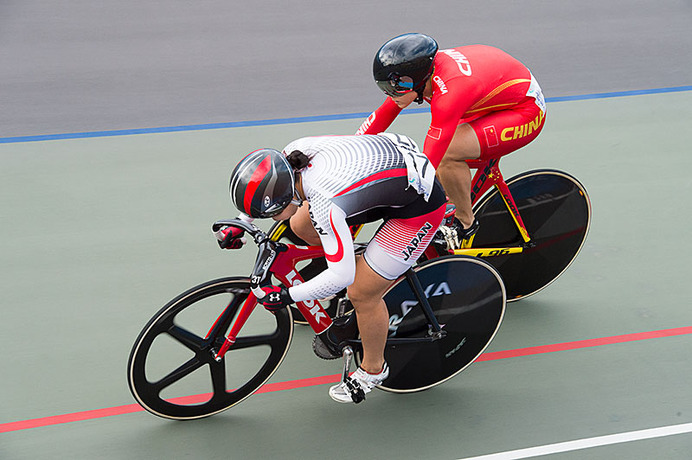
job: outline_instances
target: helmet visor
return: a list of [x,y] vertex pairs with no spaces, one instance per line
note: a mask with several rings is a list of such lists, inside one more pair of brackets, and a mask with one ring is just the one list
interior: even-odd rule
[[287,203],[285,206],[276,207],[275,209],[268,210],[262,213],[259,217],[262,218],[269,218],[273,217],[282,213],[288,205]]
[[404,76],[405,77],[392,76],[390,80],[382,81],[376,81],[377,86],[387,95],[391,97],[400,97],[414,90],[414,85],[413,81],[410,77]]

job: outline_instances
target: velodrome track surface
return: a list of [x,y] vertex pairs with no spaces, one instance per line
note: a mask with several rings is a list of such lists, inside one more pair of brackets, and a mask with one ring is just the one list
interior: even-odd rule
[[[567,102],[549,103],[549,127],[533,146],[504,159],[506,174],[533,167],[555,167],[571,172],[583,181],[592,197],[594,214],[590,236],[579,258],[564,276],[542,293],[510,306],[502,327],[484,360],[438,388],[410,396],[377,392],[361,406],[338,406],[327,397],[327,383],[335,380],[339,365],[312,356],[309,330],[298,327],[291,351],[266,391],[213,418],[189,423],[171,423],[137,410],[126,388],[125,365],[130,345],[147,318],[175,294],[205,279],[250,271],[252,250],[231,253],[218,250],[207,226],[217,218],[233,215],[226,194],[227,170],[260,138],[268,145],[281,145],[296,135],[351,131],[358,123],[354,120],[98,138],[2,144],[3,276],[0,281],[3,303],[1,340],[4,357],[0,451],[1,458],[131,458],[183,458],[187,456],[246,458],[318,458],[341,455],[350,449],[386,449],[389,458],[457,458],[617,434],[659,428],[664,435],[681,425],[686,433],[561,454],[565,458],[687,458],[692,446],[689,350],[692,319],[685,285],[689,276],[684,262],[692,255],[687,239],[690,222],[683,203],[691,185],[687,173],[690,163],[686,141],[692,91]],[[395,130],[423,136],[426,114],[401,116]]]
[[480,3],[445,0],[430,2],[305,0],[298,2],[259,0],[255,2],[127,0],[112,3],[77,0],[57,3],[45,0],[3,0],[0,5],[0,137],[144,128],[353,113],[371,111],[383,98],[371,79],[372,58],[380,44],[399,33],[417,31],[432,34],[443,48],[481,42],[501,47],[530,66],[548,97],[552,97],[690,85],[689,51],[692,47],[692,5],[684,0],[553,0],[486,0]]
[[[70,126],[30,115],[40,104],[26,95],[24,126],[3,130],[0,148],[0,251],[2,255],[0,345],[4,355],[0,391],[0,459],[59,458],[321,458],[347,455],[355,449],[365,458],[464,458],[500,452],[506,459],[553,453],[552,458],[688,458],[692,450],[689,346],[692,321],[687,293],[690,216],[686,198],[691,191],[688,129],[691,117],[690,64],[674,52],[648,53],[659,65],[629,79],[602,77],[626,74],[630,54],[613,51],[627,41],[607,30],[632,28],[640,21],[660,26],[660,40],[673,46],[689,39],[690,32],[675,26],[689,20],[689,6],[673,2],[660,3],[661,17],[643,3],[627,15],[595,16],[593,8],[589,24],[567,16],[544,15],[536,34],[551,23],[557,41],[561,31],[591,30],[614,48],[591,47],[590,54],[605,70],[586,82],[593,88],[550,93],[548,125],[536,143],[502,161],[505,175],[541,167],[564,169],[579,178],[590,192],[594,214],[591,232],[580,257],[564,276],[540,294],[510,306],[500,332],[483,360],[443,386],[410,396],[375,392],[363,406],[335,405],[325,393],[339,366],[312,356],[309,330],[298,327],[289,355],[265,391],[220,415],[191,423],[168,422],[137,410],[127,389],[124,370],[130,345],[149,316],[174,295],[203,280],[250,271],[252,249],[236,253],[219,251],[208,230],[213,220],[234,215],[227,197],[227,174],[241,155],[261,145],[280,147],[302,135],[354,132],[359,117],[263,125],[121,135],[116,130],[243,121],[234,115],[187,118],[185,109],[151,103],[150,122],[128,118],[107,106],[93,112],[65,106],[63,114]],[[311,110],[302,97],[281,112],[281,100],[246,120],[366,112],[380,101],[373,93],[369,101],[331,100],[332,111]],[[402,115],[392,129],[423,141],[427,113]],[[536,68],[556,67],[547,50],[532,68],[546,88],[556,80],[542,78]],[[347,78],[347,84],[370,92],[369,74]],[[383,40],[379,36],[354,45],[354,54]],[[384,38],[400,31],[391,24]],[[51,140],[38,141],[45,134],[58,134]],[[575,78],[573,89],[587,80]],[[66,15],[63,24],[77,24]],[[539,446],[539,450],[508,452]]]

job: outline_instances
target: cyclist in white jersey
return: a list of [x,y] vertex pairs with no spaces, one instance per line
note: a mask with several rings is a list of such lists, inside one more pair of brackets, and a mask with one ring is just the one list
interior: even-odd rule
[[[311,220],[325,252],[327,269],[305,283],[288,288],[277,286],[264,287],[265,295],[259,302],[272,311],[296,302],[327,297],[347,287],[348,296],[355,310],[363,347],[363,361],[358,369],[350,378],[350,384],[360,386],[365,394],[387,378],[389,371],[384,359],[384,350],[389,324],[389,316],[382,297],[391,283],[406,271],[424,252],[441,223],[445,212],[446,197],[430,163],[409,137],[392,134],[308,137],[291,142],[282,153],[272,149],[257,150],[241,160],[232,173],[230,188],[231,198],[241,212],[253,218],[289,219],[306,200]],[[385,220],[368,245],[362,257],[355,256],[349,225],[380,220]],[[242,246],[242,232],[230,227],[216,233],[222,247],[235,248]],[[343,383],[330,388],[330,396],[338,402],[352,402],[351,391]]]

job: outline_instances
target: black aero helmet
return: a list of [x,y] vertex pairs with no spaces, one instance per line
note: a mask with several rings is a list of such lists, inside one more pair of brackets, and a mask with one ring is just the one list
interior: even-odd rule
[[374,78],[377,84],[388,96],[395,97],[401,96],[411,91],[416,91],[418,95],[417,102],[422,102],[422,94],[426,83],[433,71],[433,61],[438,49],[438,44],[434,39],[426,35],[418,33],[409,33],[390,39],[377,52],[374,60],[373,69]]
[[241,160],[232,171],[230,182],[230,196],[238,210],[254,218],[266,218],[274,216],[282,212],[291,202],[294,196],[295,188],[295,181],[294,172],[283,154],[277,150],[265,148],[254,151]]

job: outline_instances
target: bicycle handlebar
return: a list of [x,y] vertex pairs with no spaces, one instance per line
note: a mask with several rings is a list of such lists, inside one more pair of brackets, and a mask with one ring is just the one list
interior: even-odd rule
[[217,220],[212,226],[212,231],[217,232],[223,228],[230,226],[240,228],[253,238],[258,247],[258,252],[254,268],[250,277],[251,283],[251,289],[257,298],[263,298],[264,292],[258,287],[268,280],[271,274],[270,270],[278,252],[282,251],[283,244],[271,240],[265,232],[253,224],[239,219],[230,219],[228,220]]
[[253,224],[236,218],[237,219],[219,220],[212,224],[212,231],[215,233],[225,227],[231,226],[232,227],[240,228],[250,235],[258,245],[268,238],[268,235],[262,230]]

